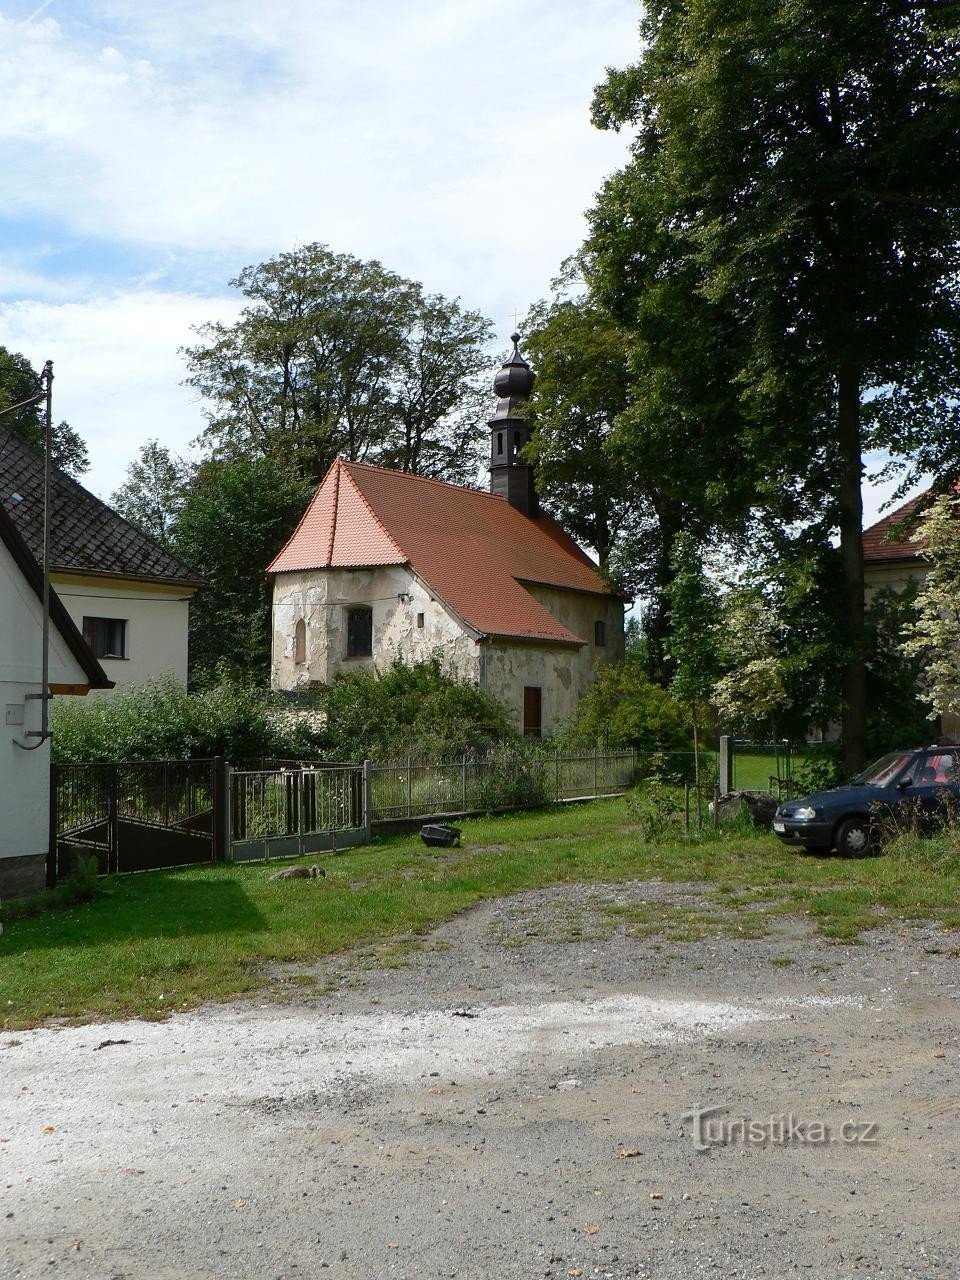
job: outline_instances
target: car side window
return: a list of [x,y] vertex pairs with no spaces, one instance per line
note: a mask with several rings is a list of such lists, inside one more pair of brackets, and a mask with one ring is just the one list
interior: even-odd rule
[[909,769],[905,778],[911,786],[930,787],[942,787],[955,785],[957,780],[955,772],[955,752],[936,752],[919,757]]

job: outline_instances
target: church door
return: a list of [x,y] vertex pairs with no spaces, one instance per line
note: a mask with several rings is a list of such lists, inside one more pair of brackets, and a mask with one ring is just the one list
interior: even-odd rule
[[525,687],[523,703],[523,736],[540,737],[542,728],[542,691],[540,687]]

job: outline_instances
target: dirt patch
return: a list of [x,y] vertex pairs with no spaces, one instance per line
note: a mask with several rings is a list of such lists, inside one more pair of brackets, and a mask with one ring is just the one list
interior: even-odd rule
[[284,1001],[261,998],[153,1022],[58,1028],[1,1036],[0,1158],[5,1276],[166,1277],[471,1277],[493,1269],[498,1277],[651,1277],[828,1275],[942,1277],[959,1275],[952,1217],[958,1175],[960,938],[931,926],[873,931],[856,947],[825,942],[794,917],[776,917],[763,938],[732,934],[737,907],[718,906],[708,886],[653,884],[566,886],[483,904],[407,948],[391,944],[387,968],[369,951],[270,975]]

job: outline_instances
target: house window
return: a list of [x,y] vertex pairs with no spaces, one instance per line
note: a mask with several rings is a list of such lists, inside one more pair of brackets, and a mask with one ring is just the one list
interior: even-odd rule
[[542,689],[538,687],[524,687],[523,706],[523,735],[540,738],[542,731]]
[[84,616],[82,628],[83,637],[97,658],[117,658],[122,659],[127,657],[126,636],[126,620]]
[[351,608],[348,613],[347,624],[347,657],[367,657],[372,655],[372,609],[364,608]]
[[594,640],[595,646],[602,647],[606,645],[606,629],[604,620],[596,620],[594,626],[595,637]]
[[423,612],[418,612],[416,616],[416,625],[418,629],[423,629],[425,622],[425,616]]
[[294,661],[298,664],[303,664],[306,660],[306,625],[304,619],[300,618],[297,622],[295,627],[294,646]]

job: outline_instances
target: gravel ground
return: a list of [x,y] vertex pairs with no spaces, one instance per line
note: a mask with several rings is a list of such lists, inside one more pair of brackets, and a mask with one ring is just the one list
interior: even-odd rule
[[410,947],[342,956],[313,970],[277,970],[265,996],[152,1023],[131,1022],[0,1035],[0,1207],[2,1276],[145,1280],[474,1277],[752,1277],[757,1276],[960,1277],[956,1231],[960,1105],[960,937],[926,925],[870,934],[860,946],[832,946],[789,919],[766,939],[636,940],[606,907],[653,901],[698,908],[700,887],[651,884],[555,888],[482,905]]

